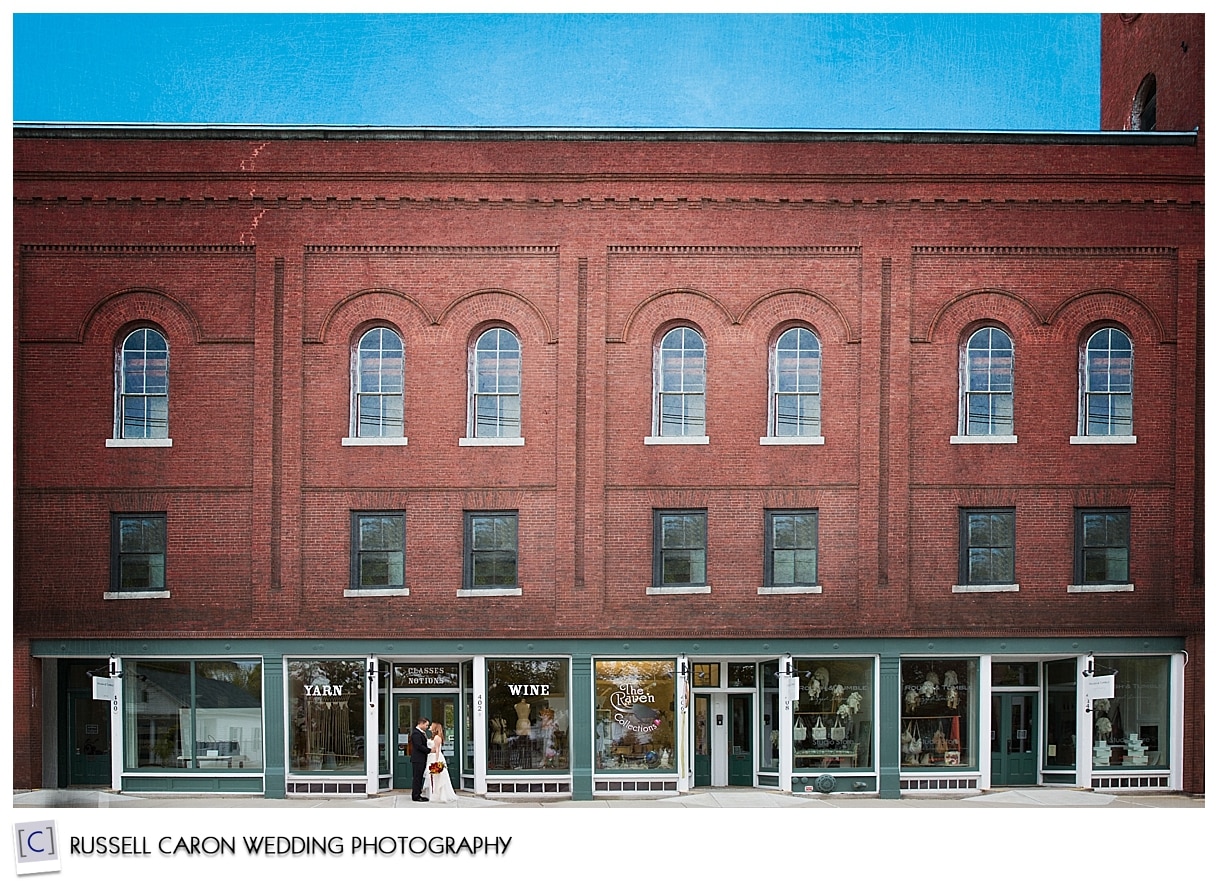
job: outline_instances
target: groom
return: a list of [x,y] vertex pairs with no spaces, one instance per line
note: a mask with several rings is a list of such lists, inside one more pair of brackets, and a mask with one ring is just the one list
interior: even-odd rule
[[411,752],[412,776],[412,801],[428,801],[427,797],[422,796],[422,789],[429,750],[427,742],[427,732],[430,721],[425,717],[421,717],[416,723],[416,727],[410,731],[409,741]]

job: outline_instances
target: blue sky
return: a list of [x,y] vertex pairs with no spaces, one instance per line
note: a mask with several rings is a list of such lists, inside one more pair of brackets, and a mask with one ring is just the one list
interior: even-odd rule
[[13,116],[18,121],[71,122],[302,124],[409,126],[547,126],[568,127],[1097,130],[1099,123],[1099,15],[819,14],[794,15],[378,14],[162,15],[18,14],[13,17]]

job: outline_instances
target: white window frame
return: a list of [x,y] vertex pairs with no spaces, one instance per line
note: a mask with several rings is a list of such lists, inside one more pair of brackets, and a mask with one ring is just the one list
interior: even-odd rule
[[[824,445],[823,416],[821,410],[823,399],[823,345],[815,331],[810,327],[801,324],[792,326],[782,331],[769,349],[767,434],[759,439],[760,444],[777,446],[788,445]],[[779,392],[779,347],[783,339],[789,334],[803,331],[809,334],[816,343],[816,352],[818,389],[814,392]],[[817,400],[817,421],[815,434],[795,435],[778,435],[778,413],[777,400],[779,395],[815,396]]]
[[[1078,434],[1070,437],[1070,443],[1076,445],[1102,444],[1106,445],[1137,444],[1137,436],[1133,433],[1134,409],[1133,401],[1136,364],[1136,354],[1132,335],[1121,326],[1110,324],[1098,328],[1089,335],[1079,348],[1079,390],[1078,413]],[[1129,343],[1130,358],[1129,381],[1129,393],[1091,392],[1091,379],[1089,354],[1091,341],[1099,334],[1107,331],[1121,333]],[[1130,423],[1128,434],[1090,434],[1088,430],[1089,397],[1093,394],[1101,395],[1128,394],[1129,400]]]
[[[700,330],[690,323],[673,326],[664,332],[656,343],[653,350],[652,415],[652,434],[644,438],[645,445],[709,445],[709,438],[706,434],[707,363],[709,359],[705,337]],[[677,331],[687,331],[696,335],[702,346],[702,359],[701,392],[685,392],[683,386],[681,390],[669,391],[663,387],[663,364],[664,342]],[[702,402],[702,434],[687,434],[688,420],[684,415],[680,424],[681,434],[664,434],[663,408],[664,398],[669,395],[682,397],[682,415],[686,414],[685,399],[700,395]],[[686,352],[683,345],[680,351]]]

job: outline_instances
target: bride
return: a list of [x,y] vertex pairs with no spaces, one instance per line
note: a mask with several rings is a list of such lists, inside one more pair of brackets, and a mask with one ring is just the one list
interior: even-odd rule
[[[455,802],[457,798],[453,789],[449,772],[443,751],[443,726],[438,722],[433,722],[431,729],[432,736],[427,742],[429,751],[423,793],[432,802]],[[432,771],[439,765],[439,772]]]

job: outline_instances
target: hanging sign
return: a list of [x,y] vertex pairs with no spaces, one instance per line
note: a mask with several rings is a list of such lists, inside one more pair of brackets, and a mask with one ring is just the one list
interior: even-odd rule
[[785,697],[787,701],[795,702],[799,700],[800,694],[800,683],[798,675],[792,675],[786,678],[786,692]]
[[1086,699],[1110,699],[1115,697],[1115,675],[1086,677],[1084,689]]
[[93,698],[97,700],[102,700],[109,701],[114,698],[115,691],[114,686],[114,681],[108,677],[100,677],[94,676],[92,679]]

